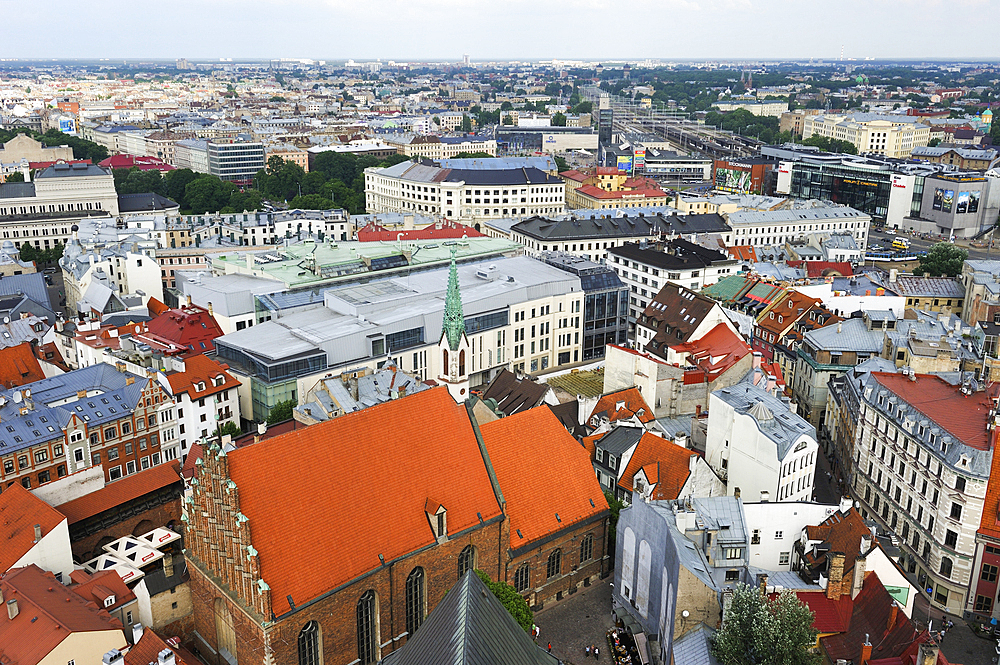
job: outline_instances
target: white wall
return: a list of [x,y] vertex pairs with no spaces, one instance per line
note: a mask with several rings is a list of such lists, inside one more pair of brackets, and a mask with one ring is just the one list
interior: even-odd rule
[[807,296],[820,299],[824,305],[840,316],[847,318],[855,311],[890,310],[899,318],[903,317],[906,299],[904,296],[890,295],[877,296],[874,292],[870,295],[835,295],[842,292],[833,292],[833,284],[822,283],[796,287],[795,290]]
[[[807,502],[744,503],[747,532],[751,542],[749,549],[749,564],[766,570],[785,571],[791,570],[791,561],[795,543],[806,526],[819,524],[837,510],[839,506]],[[781,552],[788,553],[788,563],[780,565]],[[759,531],[759,544],[752,544],[755,529]]]
[[88,467],[82,470],[44,484],[31,490],[33,494],[50,505],[57,506],[103,488],[105,484],[105,477],[102,465]]
[[60,574],[64,583],[70,583],[70,574],[74,568],[68,528],[68,521],[64,518],[59,524],[47,533],[26,553],[10,568],[18,568],[34,564],[38,565],[40,569]]
[[889,587],[894,586],[909,587],[909,593],[903,610],[907,617],[912,618],[915,598],[918,594],[917,590],[900,571],[897,567],[889,558],[881,547],[877,545],[866,555],[866,570],[875,572],[883,586]]

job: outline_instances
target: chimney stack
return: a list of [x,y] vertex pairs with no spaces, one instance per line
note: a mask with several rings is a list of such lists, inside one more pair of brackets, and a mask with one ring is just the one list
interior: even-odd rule
[[213,311],[213,307],[212,302],[208,302],[207,305],[208,312],[210,316],[214,316]]
[[37,524],[34,527],[34,542],[37,543],[42,539],[42,529],[41,525]]
[[853,574],[851,594],[852,600],[857,597],[862,589],[866,572],[866,558],[862,556],[856,557]]
[[132,625],[132,645],[138,643],[142,636],[144,631],[142,623],[136,623]]
[[174,652],[169,649],[164,649],[158,653],[157,657],[157,661],[156,665],[175,665],[176,661]]
[[833,600],[838,600],[841,595],[845,561],[845,554],[838,552],[831,552],[827,555],[829,564],[828,567],[828,576],[826,594],[827,598]]
[[191,306],[192,304],[192,299],[191,295],[187,295],[186,300],[188,306]]
[[869,634],[866,634],[866,639],[862,646],[861,658],[860,659],[860,665],[867,665],[871,659],[872,651],[873,647],[871,643],[869,638]]
[[105,665],[119,665],[125,661],[123,655],[118,649],[113,649],[102,656],[102,663]]
[[741,491],[739,487],[735,487],[734,490],[734,495],[733,493],[734,498],[739,499],[741,498]]
[[10,620],[12,620],[17,617],[19,612],[17,600],[15,599],[9,599],[7,603],[8,616]]
[[887,623],[887,632],[892,630],[896,623],[898,616],[899,607],[897,601],[892,601],[890,609],[889,617]]
[[938,645],[930,641],[920,644],[918,653],[915,665],[936,665],[938,661],[939,649]]

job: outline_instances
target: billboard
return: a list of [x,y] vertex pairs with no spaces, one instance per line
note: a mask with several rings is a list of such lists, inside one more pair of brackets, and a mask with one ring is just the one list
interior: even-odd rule
[[935,210],[942,210],[943,189],[937,188],[935,191],[933,199],[932,208]]
[[749,192],[752,188],[752,175],[750,171],[746,171],[728,168],[716,168],[715,183],[717,188],[727,191],[740,192]]
[[645,156],[645,148],[636,148],[634,151],[634,168],[637,170],[644,168]]
[[64,117],[59,119],[59,131],[63,133],[72,134],[76,133],[76,128],[74,120],[72,117]]
[[949,213],[952,211],[955,195],[954,190],[949,190],[944,191],[941,208],[942,212]]
[[980,203],[981,191],[972,191],[968,193],[970,197],[967,212],[970,213],[974,213],[978,212]]
[[964,214],[968,211],[969,197],[969,192],[959,192],[956,202],[955,211],[956,214]]
[[633,161],[633,157],[629,155],[621,155],[617,157],[617,168],[620,172],[624,172],[629,173],[632,171]]

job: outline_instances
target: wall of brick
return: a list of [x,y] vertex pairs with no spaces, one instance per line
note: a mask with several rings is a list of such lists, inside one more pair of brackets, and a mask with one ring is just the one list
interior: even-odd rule
[[[406,579],[416,566],[424,567],[426,609],[428,614],[458,580],[458,559],[462,550],[471,543],[477,550],[476,566],[496,578],[503,548],[502,523],[495,522],[376,570],[370,575],[311,605],[299,607],[296,611],[265,630],[258,624],[250,625],[237,621],[236,611],[231,607],[239,650],[238,658],[241,665],[265,662],[264,643],[270,644],[274,665],[297,665],[297,641],[299,633],[310,620],[320,623],[325,664],[350,663],[357,659],[356,609],[359,598],[369,589],[375,590],[378,599],[379,633],[383,657],[406,642]],[[213,647],[217,646],[214,613],[215,598],[223,596],[214,581],[206,578],[197,565],[191,565],[192,602],[194,609],[194,627]]]
[[[561,600],[584,586],[597,581],[602,575],[605,562],[607,522],[606,518],[596,522],[582,525],[543,545],[508,561],[505,567],[505,581],[513,586],[517,570],[526,562],[529,567],[529,589],[522,594],[534,610],[541,610],[545,605]],[[560,573],[547,580],[548,559],[556,549],[562,550]],[[580,562],[582,540],[588,534],[593,536],[592,557],[586,561]]]
[[144,521],[151,523],[149,530],[157,527],[164,526],[173,521],[176,529],[180,530],[181,520],[181,501],[179,496],[177,499],[132,516],[112,525],[101,531],[72,542],[71,547],[74,557],[84,562],[104,551],[100,549],[100,542],[109,542],[125,536],[132,535],[139,524]]

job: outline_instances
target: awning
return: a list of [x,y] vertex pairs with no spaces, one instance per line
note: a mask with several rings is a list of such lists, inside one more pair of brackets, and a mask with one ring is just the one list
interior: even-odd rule
[[633,637],[635,641],[637,651],[639,655],[641,665],[649,665],[650,661],[647,638],[644,632],[639,632],[637,633],[633,633]]

